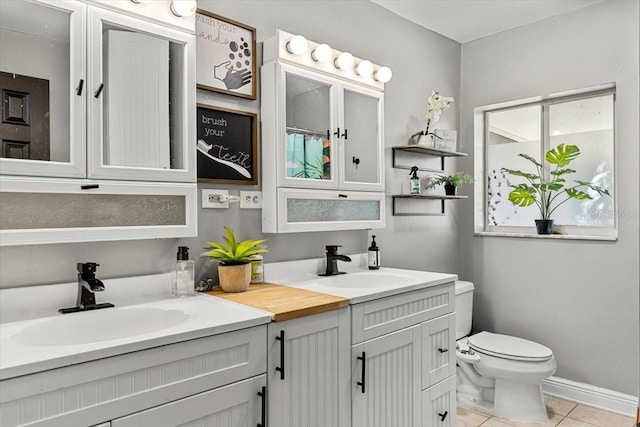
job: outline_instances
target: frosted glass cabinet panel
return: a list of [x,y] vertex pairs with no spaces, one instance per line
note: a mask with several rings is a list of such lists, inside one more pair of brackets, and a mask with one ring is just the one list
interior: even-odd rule
[[195,112],[193,67],[186,65],[194,62],[195,49],[194,36],[158,25],[93,7],[89,12],[89,21],[91,38],[90,53],[90,74],[93,84],[89,105],[90,120],[88,129],[93,142],[89,147],[89,177],[93,178],[195,182],[194,164],[195,154],[190,142],[195,140],[194,120]]
[[86,100],[84,87],[85,65],[84,45],[82,39],[85,7],[82,3],[61,1],[34,2],[20,1],[0,1],[0,91],[2,95],[2,119],[0,126],[1,151],[0,156],[0,170],[2,174],[41,176],[85,177],[85,122]]
[[270,224],[276,231],[265,231],[266,222],[263,220],[263,232],[288,232],[311,231],[341,230],[375,228],[383,228],[385,224],[385,200],[384,193],[364,192],[341,192],[317,190],[287,189],[279,189],[277,193],[277,199],[279,215],[277,224]]

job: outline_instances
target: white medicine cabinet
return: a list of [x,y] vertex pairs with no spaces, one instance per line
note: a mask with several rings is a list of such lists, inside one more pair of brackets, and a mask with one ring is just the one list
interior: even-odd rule
[[[191,27],[157,19],[132,3],[126,5],[65,0],[19,0],[0,3],[0,80],[3,96],[3,122],[1,126],[0,180],[3,199],[12,199],[18,206],[0,200],[0,245],[25,244],[38,232],[38,243],[192,236],[196,233],[196,195],[195,152],[191,143],[195,137],[195,36]],[[47,222],[38,220],[39,226],[22,228],[21,216],[35,207],[46,208],[46,204],[35,202],[37,194],[54,197],[56,207],[68,196],[85,217],[94,208],[97,197],[106,210],[84,221],[74,214]],[[149,222],[128,226],[132,222],[116,211],[145,209],[145,197],[158,209]],[[147,5],[151,15],[161,15],[151,9],[166,5]],[[154,199],[160,192],[155,183],[164,183],[160,199]],[[59,238],[77,234],[77,239]]]
[[[384,227],[384,200],[383,85],[373,79],[335,70],[332,63],[323,65],[302,55],[289,54],[286,45],[294,35],[278,30],[276,36],[264,43],[264,64],[261,69],[262,87],[262,131],[263,191],[275,197],[263,199],[263,232],[286,232],[377,228]],[[364,199],[376,206],[372,211],[367,205],[366,220],[362,221],[357,201]],[[292,189],[306,190],[305,197]],[[359,212],[356,216],[350,217],[348,212]],[[311,43],[310,53],[317,44]]]

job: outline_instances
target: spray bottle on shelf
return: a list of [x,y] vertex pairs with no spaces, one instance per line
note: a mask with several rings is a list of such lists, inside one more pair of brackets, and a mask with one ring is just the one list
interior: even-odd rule
[[380,267],[380,249],[377,245],[375,240],[376,236],[372,234],[372,240],[371,245],[368,249],[368,268],[371,270],[378,270]]
[[417,174],[418,168],[417,166],[413,166],[411,169],[410,174],[411,175],[410,180],[410,194],[413,195],[417,195],[421,193],[420,179]]

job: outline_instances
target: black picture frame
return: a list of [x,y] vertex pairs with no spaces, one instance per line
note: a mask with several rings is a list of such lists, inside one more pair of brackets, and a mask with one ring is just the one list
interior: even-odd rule
[[256,99],[256,68],[256,29],[241,23],[198,8],[195,16],[196,24],[196,80],[197,88],[254,100]]
[[259,169],[258,171],[257,114],[249,112],[234,110],[202,104],[197,104],[197,141],[196,145],[197,157],[197,182],[253,185],[258,184]]

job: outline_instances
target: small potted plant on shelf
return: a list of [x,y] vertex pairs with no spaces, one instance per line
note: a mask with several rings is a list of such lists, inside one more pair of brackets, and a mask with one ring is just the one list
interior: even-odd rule
[[500,169],[510,175],[524,178],[527,182],[509,186],[514,189],[509,193],[508,200],[518,207],[526,207],[535,203],[539,209],[541,219],[535,219],[537,234],[553,234],[553,224],[552,213],[561,205],[571,199],[582,200],[593,199],[593,197],[579,188],[590,189],[601,196],[609,195],[608,190],[590,182],[575,180],[576,185],[564,188],[567,184],[565,177],[577,171],[566,167],[581,154],[578,146],[561,143],[555,148],[546,152],[545,159],[550,165],[554,165],[556,169],[550,170],[528,155],[522,153],[517,155],[533,163],[537,172],[532,173],[506,168]]
[[444,184],[445,194],[451,196],[456,195],[458,187],[466,183],[474,183],[474,178],[470,175],[462,172],[458,172],[453,175],[444,175],[430,178],[428,183],[427,188],[431,188],[437,185]]
[[246,240],[238,243],[235,237],[233,230],[225,226],[225,230],[224,243],[212,242],[207,242],[209,251],[202,254],[219,262],[218,269],[219,282],[221,287],[224,292],[242,292],[247,290],[251,279],[251,260],[253,256],[268,251],[261,245],[267,240]]

